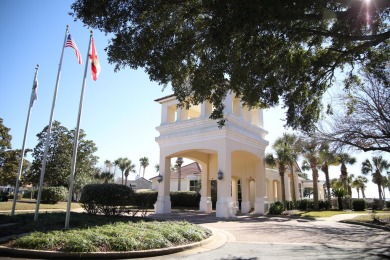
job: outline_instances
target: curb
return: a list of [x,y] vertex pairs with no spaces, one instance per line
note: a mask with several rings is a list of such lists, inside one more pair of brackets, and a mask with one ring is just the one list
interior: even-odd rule
[[80,258],[91,259],[126,258],[151,257],[172,254],[192,249],[199,247],[204,247],[210,244],[214,243],[217,238],[216,233],[212,230],[209,229],[212,233],[210,237],[202,241],[189,244],[166,248],[147,250],[134,251],[116,252],[92,252],[86,253],[69,252],[46,251],[26,249],[11,248],[2,246],[0,246],[0,255],[14,256],[25,257],[35,257],[47,259],[61,259],[68,258],[66,259]]

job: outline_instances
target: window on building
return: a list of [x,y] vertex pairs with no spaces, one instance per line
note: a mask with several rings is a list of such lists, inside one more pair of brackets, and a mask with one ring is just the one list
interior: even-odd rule
[[199,181],[197,180],[190,180],[189,189],[191,191],[198,191],[198,187]]

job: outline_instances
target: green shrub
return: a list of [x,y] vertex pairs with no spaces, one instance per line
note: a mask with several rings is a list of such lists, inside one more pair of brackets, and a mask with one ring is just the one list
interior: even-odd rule
[[377,199],[373,199],[372,208],[372,210],[382,210],[384,205],[384,201],[382,200]]
[[297,206],[296,203],[295,203],[292,201],[287,201],[286,200],[285,205],[286,210],[292,210],[296,209]]
[[53,204],[57,203],[61,201],[66,201],[67,199],[68,193],[68,189],[62,186],[58,186],[60,187],[43,187],[42,189],[41,198],[41,202],[44,203]]
[[132,198],[134,195],[134,191],[130,187],[123,185],[108,183],[103,184],[91,184],[85,185],[82,191],[80,199],[81,206],[90,214],[96,214],[100,212],[106,215],[115,215],[120,213],[119,208],[123,206],[127,206],[132,205]]
[[267,213],[274,215],[280,215],[284,210],[284,204],[282,202],[278,201],[276,202],[270,204],[269,212]]
[[354,201],[353,199],[352,206],[354,211],[364,211],[366,208],[366,203],[364,199],[355,199]]
[[135,192],[133,197],[132,198],[131,205],[137,206],[139,208],[144,208],[142,209],[149,208],[153,208],[153,205],[156,203],[158,195],[158,191],[154,190],[142,190],[144,191],[139,191]]
[[195,208],[199,207],[199,203],[200,201],[201,195],[195,191],[173,191],[175,192],[170,192],[171,206],[174,207],[195,207]]
[[330,204],[327,200],[323,201],[325,200],[319,200],[319,210],[326,210],[330,209]]
[[31,195],[32,191],[30,190],[25,190],[23,194],[23,198],[30,199],[31,197]]

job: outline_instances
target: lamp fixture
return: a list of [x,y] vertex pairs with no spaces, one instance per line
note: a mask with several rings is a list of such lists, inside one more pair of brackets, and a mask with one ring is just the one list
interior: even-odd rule
[[162,182],[163,178],[163,177],[160,173],[157,177],[157,180],[160,184]]
[[217,174],[217,176],[218,180],[222,180],[223,179],[223,175],[224,175],[222,171],[220,169]]

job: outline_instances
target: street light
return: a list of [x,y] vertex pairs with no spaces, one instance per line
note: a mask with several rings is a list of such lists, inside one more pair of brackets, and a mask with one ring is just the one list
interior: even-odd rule
[[178,191],[181,191],[181,167],[183,163],[183,159],[182,157],[178,157],[176,161],[176,163],[178,167]]

